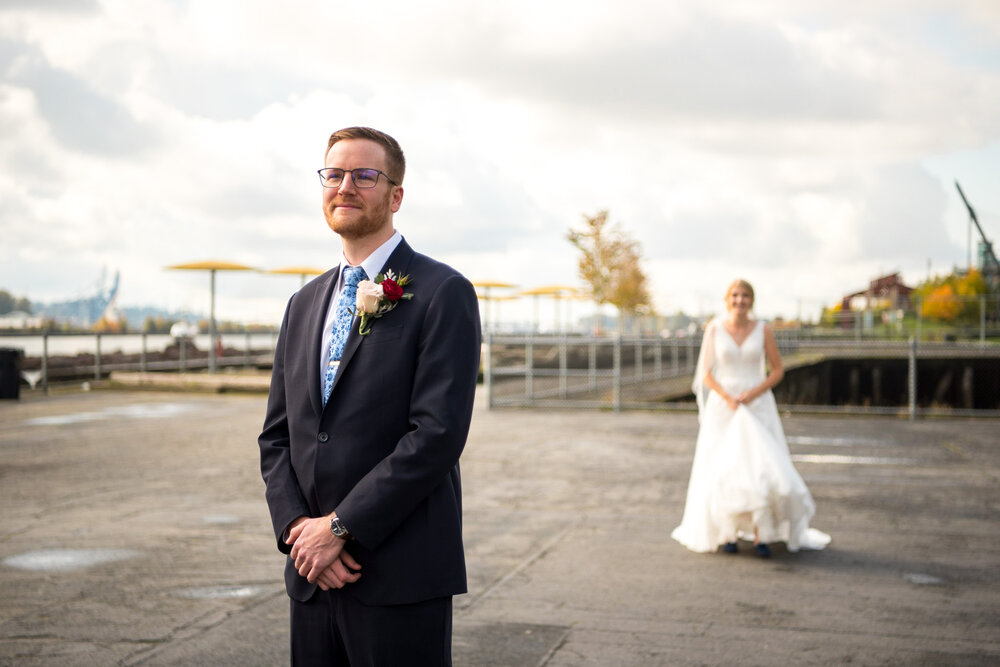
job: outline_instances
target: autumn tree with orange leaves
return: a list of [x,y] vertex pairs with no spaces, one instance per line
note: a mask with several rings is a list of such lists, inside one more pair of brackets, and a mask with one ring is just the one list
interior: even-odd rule
[[946,322],[956,322],[962,320],[974,321],[978,319],[980,311],[979,297],[987,293],[987,285],[981,273],[974,268],[963,275],[953,274],[933,278],[923,283],[915,289],[915,293],[921,297],[921,315],[930,319]]
[[623,314],[632,315],[652,312],[651,300],[647,284],[647,278],[641,267],[641,246],[619,226],[608,223],[609,212],[604,209],[593,216],[584,216],[583,229],[571,229],[566,237],[580,252],[578,263],[579,275],[589,287],[592,300],[599,305],[612,304]]

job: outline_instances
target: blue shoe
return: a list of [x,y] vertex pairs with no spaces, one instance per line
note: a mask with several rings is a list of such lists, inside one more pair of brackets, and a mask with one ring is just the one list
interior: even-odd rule
[[755,551],[757,555],[763,558],[769,558],[772,554],[770,547],[765,543],[758,543],[755,547]]
[[736,542],[726,542],[722,547],[722,551],[725,553],[729,553],[733,554],[738,553],[738,546]]

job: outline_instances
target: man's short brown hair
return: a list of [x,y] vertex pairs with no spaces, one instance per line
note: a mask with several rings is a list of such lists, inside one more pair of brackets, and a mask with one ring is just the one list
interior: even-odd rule
[[331,147],[339,141],[349,139],[363,139],[373,141],[382,146],[385,150],[387,162],[386,168],[389,176],[396,184],[401,185],[405,175],[405,158],[399,143],[391,136],[378,130],[367,127],[350,127],[336,131],[330,136],[326,152],[328,153]]

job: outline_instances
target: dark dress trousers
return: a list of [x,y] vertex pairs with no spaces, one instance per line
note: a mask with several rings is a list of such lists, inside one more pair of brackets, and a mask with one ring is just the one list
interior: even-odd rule
[[[287,527],[299,516],[319,517],[336,511],[354,537],[345,548],[362,566],[360,580],[342,589],[367,605],[407,604],[464,593],[467,589],[462,532],[461,487],[458,461],[468,435],[480,358],[480,329],[477,296],[470,282],[448,266],[416,253],[402,240],[382,268],[412,279],[405,289],[414,296],[372,323],[370,334],[360,337],[355,316],[327,406],[323,406],[320,370],[323,326],[339,270],[334,269],[310,282],[289,300],[277,344],[265,422],[259,440],[262,473],[278,549],[287,555],[292,548],[282,540]],[[285,569],[286,591],[293,600],[307,601],[318,588],[299,575],[289,557]]]

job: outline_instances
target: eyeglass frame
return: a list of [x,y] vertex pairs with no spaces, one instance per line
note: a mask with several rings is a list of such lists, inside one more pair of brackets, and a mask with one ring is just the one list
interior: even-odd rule
[[[388,174],[380,170],[372,168],[358,168],[349,170],[333,167],[324,167],[316,171],[321,181],[321,185],[325,188],[332,189],[342,187],[345,176],[349,173],[351,176],[351,181],[354,186],[360,189],[372,189],[378,186],[378,176],[376,176],[375,183],[369,187],[358,185],[354,172],[365,171],[371,171],[383,177],[394,186],[400,185],[394,181]],[[325,179],[322,172],[328,170],[338,170],[343,172],[340,184],[335,186],[326,185]]]

